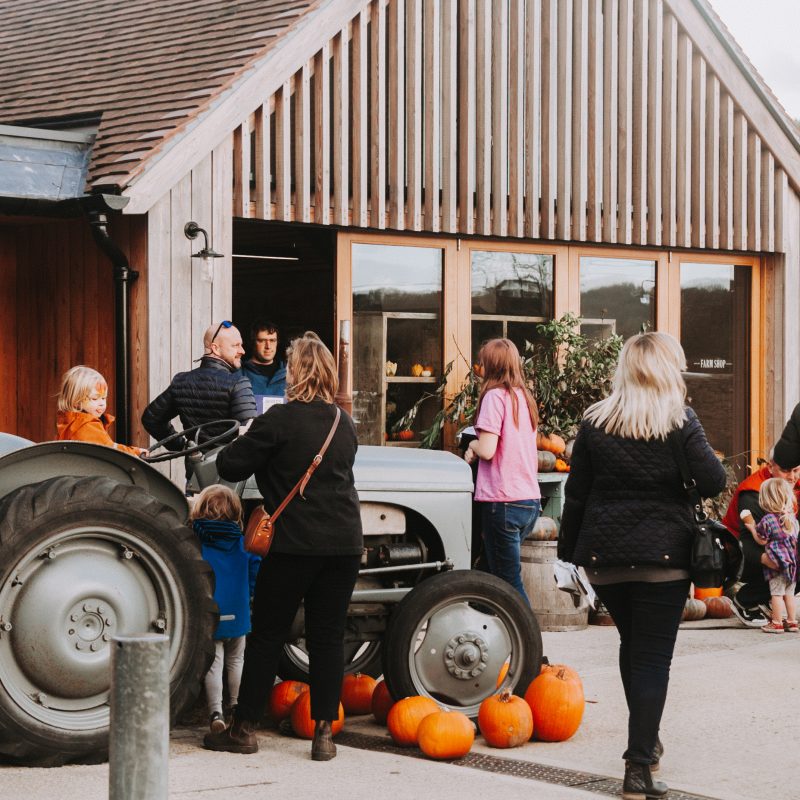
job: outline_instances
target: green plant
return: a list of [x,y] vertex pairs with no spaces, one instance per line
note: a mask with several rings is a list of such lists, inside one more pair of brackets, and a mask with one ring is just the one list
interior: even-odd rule
[[[613,374],[623,342],[622,336],[614,335],[600,339],[591,338],[580,332],[580,318],[569,313],[558,319],[537,326],[538,339],[535,343],[527,342],[522,361],[523,373],[537,401],[540,419],[539,428],[542,433],[558,433],[568,439],[574,435],[586,408],[609,394]],[[436,390],[423,396],[393,427],[393,431],[405,430],[411,426],[422,403],[437,400],[441,407],[430,428],[423,432],[422,447],[432,448],[438,445],[445,424],[452,423],[461,428],[472,423],[482,380],[461,353],[467,372],[458,391],[452,396],[445,394],[447,380],[454,367],[454,361],[448,364]]]

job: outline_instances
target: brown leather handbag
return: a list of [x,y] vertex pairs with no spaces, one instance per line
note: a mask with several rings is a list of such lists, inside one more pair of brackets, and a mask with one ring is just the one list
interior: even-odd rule
[[334,435],[339,423],[341,415],[341,409],[337,407],[335,418],[324,444],[303,475],[271,516],[261,504],[250,515],[245,532],[244,547],[249,552],[262,557],[268,555],[274,536],[274,525],[276,520],[297,493],[303,496],[306,485],[321,461]]

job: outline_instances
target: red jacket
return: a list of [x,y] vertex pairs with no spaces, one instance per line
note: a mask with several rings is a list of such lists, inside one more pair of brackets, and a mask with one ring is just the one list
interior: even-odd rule
[[107,431],[114,420],[113,415],[106,414],[100,419],[81,411],[62,412],[57,413],[57,440],[72,440],[83,441],[108,446],[138,457],[142,451],[142,448],[114,443]]
[[[735,537],[739,538],[741,530],[741,523],[738,506],[740,494],[745,491],[759,492],[761,485],[768,479],[772,477],[769,466],[765,464],[761,468],[744,479],[736,488],[722,522]],[[797,509],[800,496],[800,482],[794,486],[795,500],[795,509]]]

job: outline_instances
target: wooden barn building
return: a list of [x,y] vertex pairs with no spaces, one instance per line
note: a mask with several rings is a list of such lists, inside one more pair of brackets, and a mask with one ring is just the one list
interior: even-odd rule
[[[354,412],[362,443],[383,443],[386,427],[455,360],[453,387],[463,378],[476,347],[488,336],[535,339],[537,323],[573,311],[588,331],[630,334],[649,327],[679,336],[688,355],[690,395],[715,448],[752,461],[769,447],[800,393],[800,134],[705,0],[151,0],[0,1],[0,297],[4,314],[0,350],[0,428],[40,441],[53,437],[55,395],[64,369],[88,362],[107,374],[121,438],[146,443],[139,421],[144,405],[202,353],[201,332],[213,321],[232,318],[245,333],[257,317],[276,321],[285,338],[310,327],[335,347],[340,330],[350,329]],[[218,257],[207,276],[183,230],[190,220],[205,230]]]

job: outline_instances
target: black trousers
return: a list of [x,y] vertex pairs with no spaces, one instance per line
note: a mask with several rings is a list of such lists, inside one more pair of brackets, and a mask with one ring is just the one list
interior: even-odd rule
[[619,667],[629,712],[628,746],[623,756],[625,760],[643,764],[654,763],[653,755],[667,693],[670,667],[681,616],[688,593],[689,579],[658,583],[638,582],[594,585],[596,592],[614,620],[620,636]]
[[764,552],[764,547],[756,543],[750,534],[746,531],[740,538],[743,553],[744,565],[742,577],[743,584],[737,592],[736,599],[746,608],[752,608],[760,604],[770,605],[770,593],[769,586],[763,575],[763,567],[760,560],[761,556]]
[[280,656],[301,601],[305,603],[305,632],[310,664],[311,714],[313,719],[331,721],[337,719],[344,668],[343,640],[348,606],[357,577],[361,559],[360,555],[332,556],[305,556],[271,553],[263,560],[258,574],[253,603],[252,630],[247,639],[236,717],[240,720],[255,722],[261,719],[276,675]]

